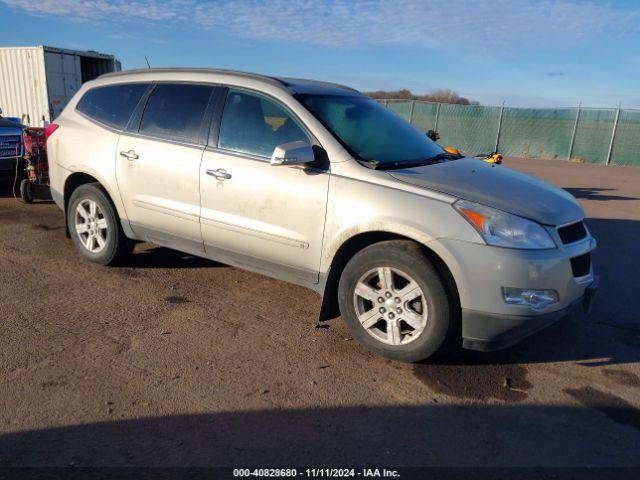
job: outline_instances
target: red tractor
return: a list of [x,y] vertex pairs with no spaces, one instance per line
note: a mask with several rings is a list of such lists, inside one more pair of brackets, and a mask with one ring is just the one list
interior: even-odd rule
[[23,130],[24,157],[24,168],[25,176],[20,183],[20,196],[25,203],[31,203],[35,197],[47,197],[49,194],[49,184],[48,165],[46,147],[46,128],[28,127]]

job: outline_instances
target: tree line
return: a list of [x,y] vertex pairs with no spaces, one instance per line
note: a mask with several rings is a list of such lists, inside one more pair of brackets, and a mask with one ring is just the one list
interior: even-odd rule
[[375,99],[387,99],[410,100],[416,100],[440,103],[458,104],[467,105],[480,105],[478,101],[468,99],[468,98],[461,96],[456,92],[449,89],[438,89],[426,94],[415,94],[407,89],[400,89],[402,90],[390,91],[381,90],[370,92],[366,92],[367,95]]

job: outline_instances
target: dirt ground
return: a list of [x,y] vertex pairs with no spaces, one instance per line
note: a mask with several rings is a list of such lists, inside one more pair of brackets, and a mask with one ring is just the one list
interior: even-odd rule
[[319,296],[303,288],[151,245],[139,245],[126,267],[104,268],[83,261],[65,237],[61,212],[52,203],[21,204],[4,188],[0,201],[0,466],[211,466],[372,465],[381,466],[640,466],[640,169],[583,165],[555,161],[509,160],[507,165],[542,178],[568,190],[579,199],[588,214],[587,224],[600,244],[593,261],[602,282],[590,317],[564,321],[505,351],[489,354],[469,352],[418,365],[397,364],[367,353],[353,341],[340,320],[318,325]]

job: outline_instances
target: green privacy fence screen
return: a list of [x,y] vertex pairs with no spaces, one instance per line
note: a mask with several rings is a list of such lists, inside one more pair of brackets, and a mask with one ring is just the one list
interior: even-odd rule
[[640,154],[640,111],[626,110],[619,112],[619,116],[618,125],[615,134],[612,151],[612,162],[621,165],[630,165],[639,166],[640,162],[639,158]]
[[440,135],[440,144],[453,146],[471,154],[483,154],[497,151],[508,156],[571,160],[590,163],[640,166],[640,110],[571,108],[545,109],[517,108],[448,104],[398,100],[382,100],[381,102],[422,131],[437,130]]

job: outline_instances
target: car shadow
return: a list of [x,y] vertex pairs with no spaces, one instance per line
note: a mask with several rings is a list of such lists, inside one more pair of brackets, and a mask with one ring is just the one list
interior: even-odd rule
[[595,273],[601,279],[593,310],[592,319],[597,323],[626,326],[640,330],[640,296],[638,292],[640,285],[640,278],[638,274],[640,270],[640,221],[632,220],[587,218],[585,222],[591,234],[597,241],[597,249],[591,253]]
[[614,191],[617,189],[608,188],[582,187],[566,187],[563,189],[574,196],[574,197],[586,200],[604,201],[615,200],[635,200],[640,199],[637,197],[607,194],[602,192]]
[[[526,405],[445,405],[401,406],[255,410],[127,419],[0,434],[0,456],[3,468],[24,466],[99,467],[137,466],[156,467],[182,466],[187,467],[347,467],[351,466],[412,467],[433,465],[462,467],[485,466],[528,467],[549,467],[583,466],[593,468],[638,466],[637,443],[640,439],[640,412],[624,401],[593,395],[577,400],[587,407]],[[498,477],[475,476],[471,478],[519,478],[504,473]],[[125,405],[112,404],[113,416]],[[538,478],[565,478],[545,475],[537,468]],[[603,435],[616,441],[602,442]],[[422,478],[407,474],[400,478]],[[464,474],[454,478],[470,478]],[[186,473],[182,478],[193,478]]]
[[[0,198],[14,198],[20,199],[20,188],[19,183],[16,184],[14,189],[13,179],[8,180],[5,178],[0,178]],[[53,203],[48,187],[39,187],[32,203],[45,204]]]
[[137,247],[132,255],[124,259],[119,263],[119,267],[146,269],[154,269],[173,268],[177,269],[194,268],[213,268],[226,267],[226,265],[210,260],[163,247],[157,247],[153,246],[142,250]]

